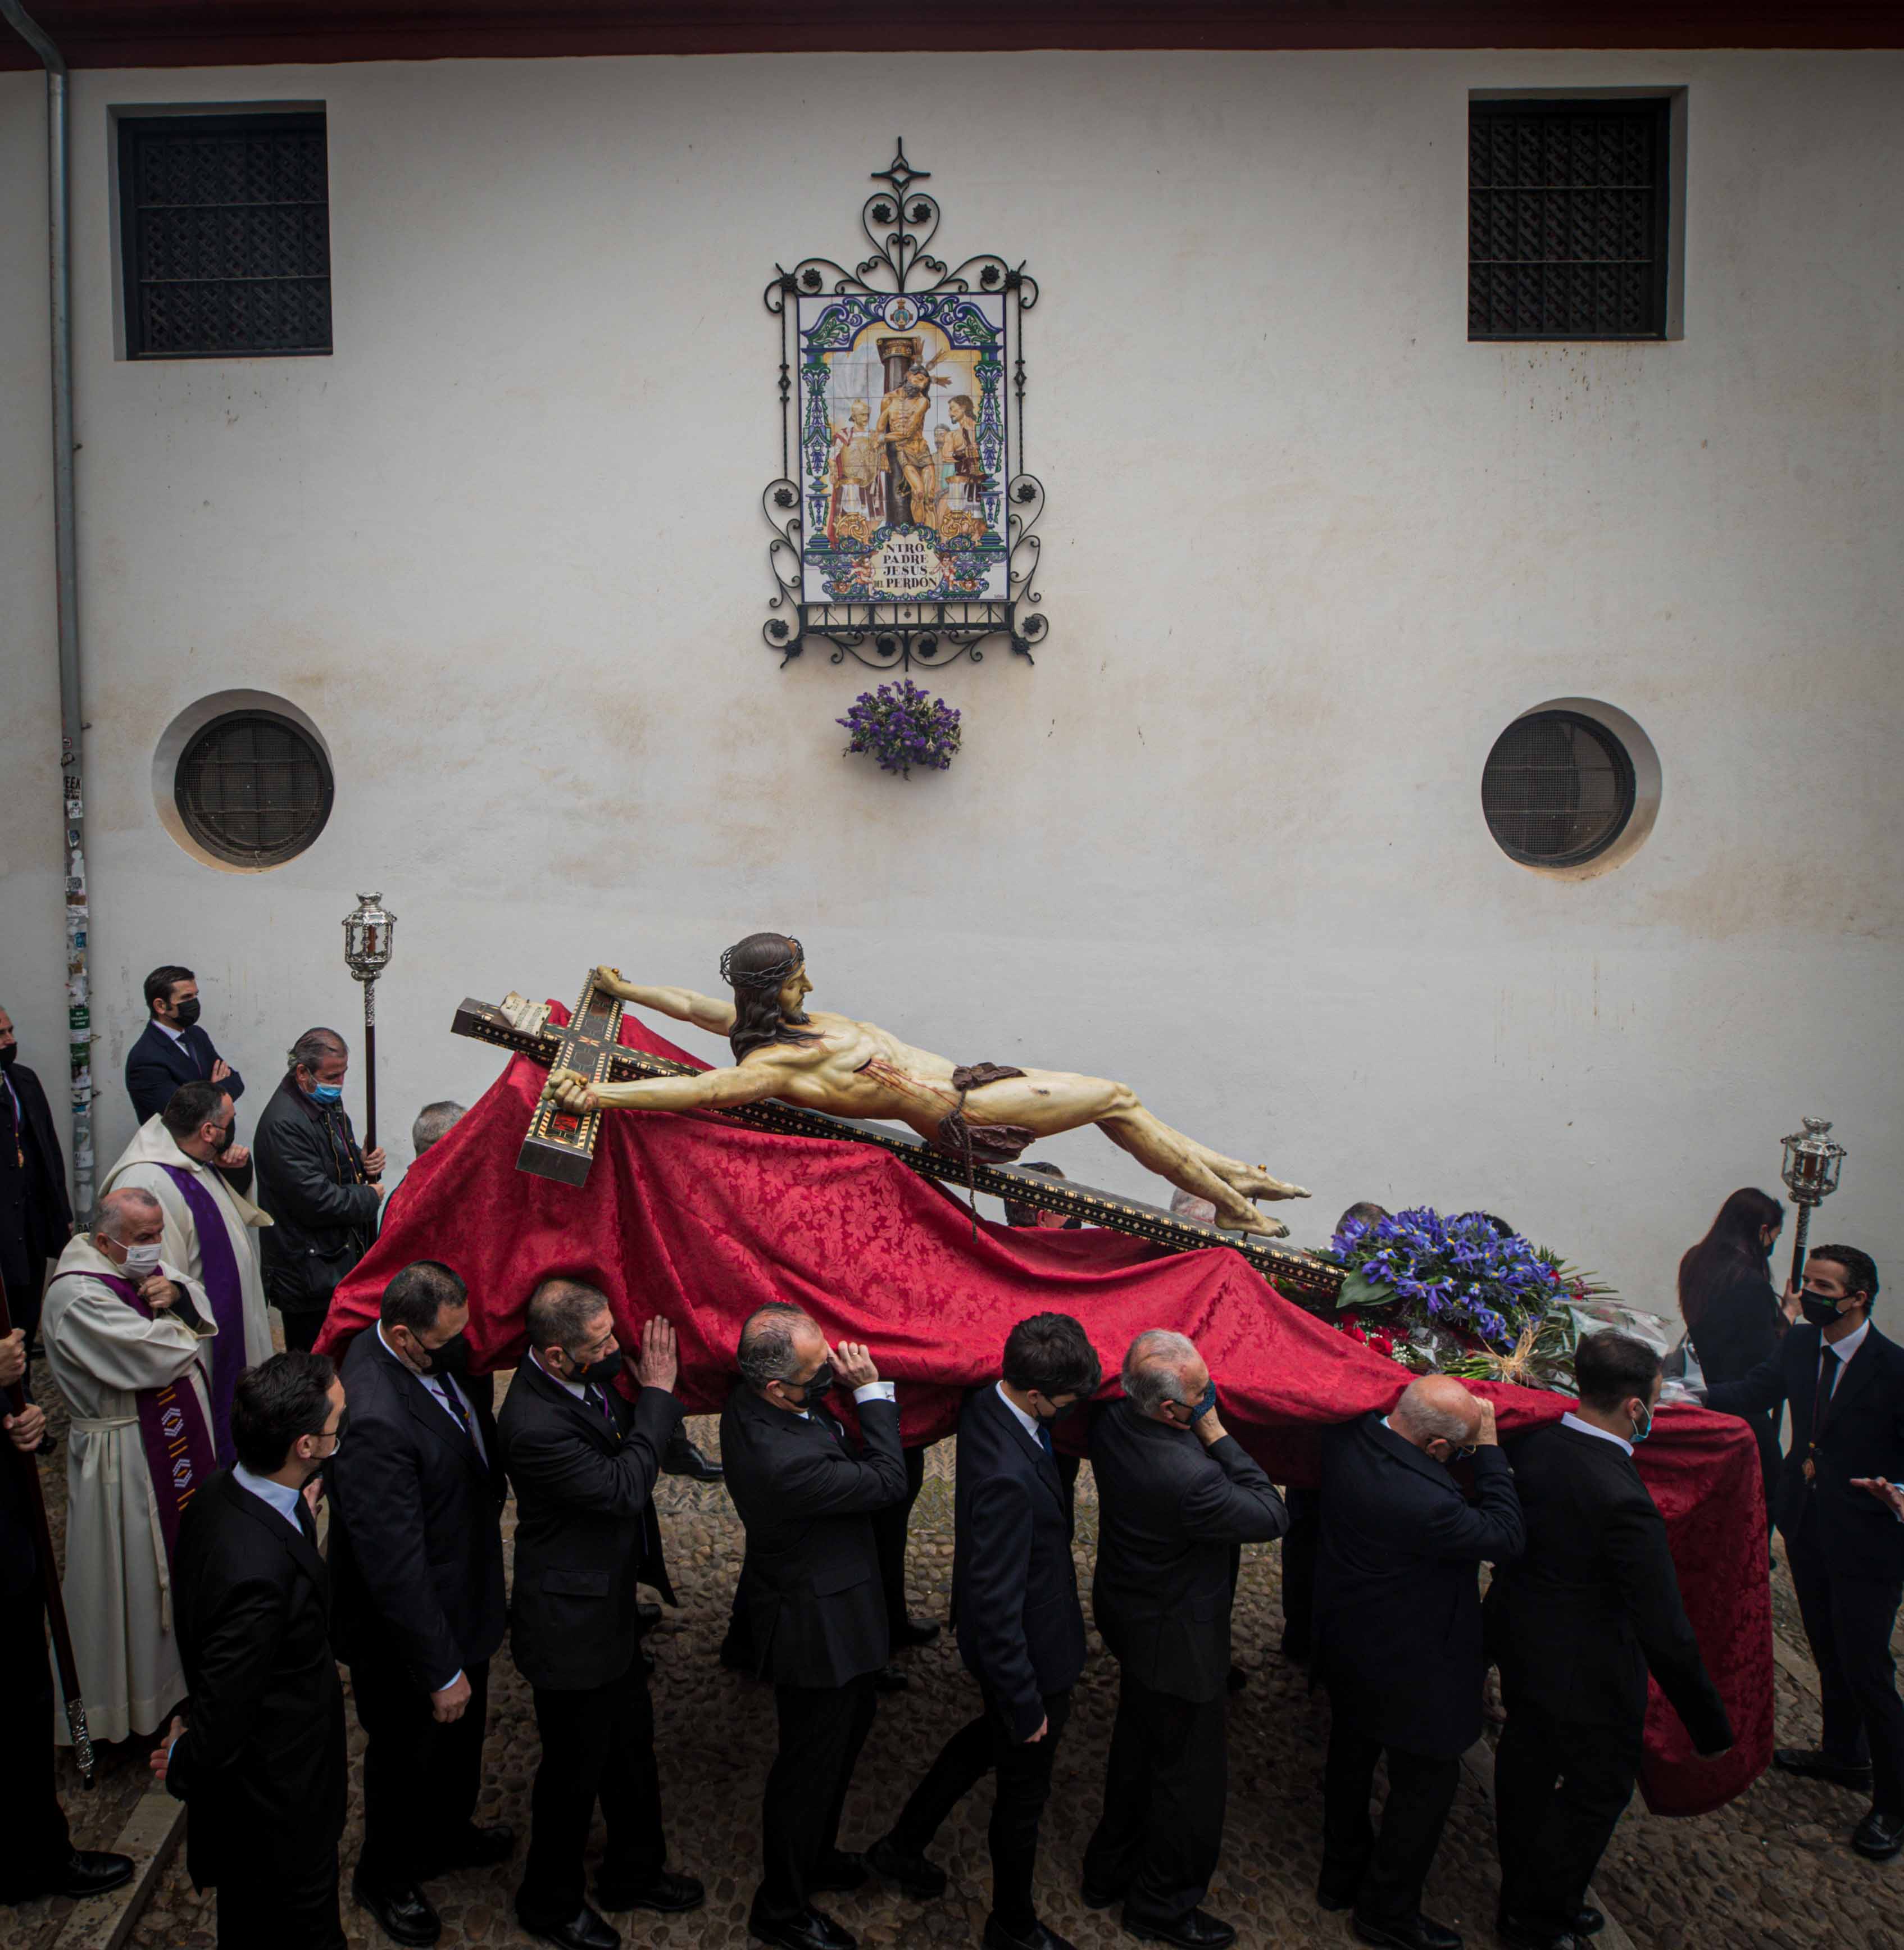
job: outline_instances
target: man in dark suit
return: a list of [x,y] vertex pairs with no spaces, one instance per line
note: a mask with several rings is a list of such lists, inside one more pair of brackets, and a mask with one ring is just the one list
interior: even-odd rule
[[[245,1088],[242,1075],[221,1058],[200,1020],[201,1000],[192,970],[175,964],[154,969],[145,979],[143,992],[149,1013],[148,1024],[128,1052],[124,1069],[124,1082],[138,1122],[142,1125],[164,1111],[176,1090],[185,1083],[202,1082],[218,1084],[235,1104]],[[249,1154],[238,1145],[229,1157],[215,1161],[215,1167],[242,1194],[249,1191],[253,1176]]]
[[350,1439],[328,1470],[335,1650],[350,1668],[357,1716],[365,1730],[363,1840],[352,1884],[354,1897],[400,1945],[434,1944],[441,1922],[420,1884],[451,1869],[506,1860],[514,1839],[506,1826],[476,1827],[473,1818],[481,1782],[489,1661],[504,1635],[505,1593],[500,1515],[506,1490],[495,1428],[486,1405],[463,1389],[468,1306],[463,1281],[436,1261],[419,1261],[399,1271],[382,1294],[379,1322],[357,1335],[344,1358],[341,1374],[351,1406]]
[[518,1500],[510,1632],[516,1664],[531,1685],[542,1751],[531,1794],[531,1830],[524,1875],[516,1897],[518,1919],[529,1933],[569,1950],[616,1950],[621,1935],[584,1901],[584,1852],[598,1801],[607,1830],[596,1897],[603,1909],[685,1912],[705,1901],[699,1880],[668,1871],[647,1665],[638,1643],[638,1581],[644,1575],[669,1596],[652,1500],[661,1454],[680,1422],[675,1333],[658,1317],[645,1326],[633,1401],[609,1385],[623,1366],[608,1301],[599,1290],[578,1280],[551,1277],[538,1285],[528,1309],[528,1350],[516,1370],[497,1422],[502,1456]]
[[1874,1261],[1856,1248],[1821,1245],[1810,1249],[1800,1299],[1804,1320],[1789,1329],[1773,1356],[1742,1379],[1709,1389],[1709,1406],[1749,1418],[1785,1403],[1791,1416],[1791,1445],[1781,1466],[1774,1517],[1786,1540],[1791,1576],[1819,1676],[1823,1711],[1822,1750],[1778,1749],[1775,1764],[1787,1771],[1873,1793],[1872,1807],[1850,1837],[1853,1848],[1874,1860],[1887,1860],[1904,1850],[1904,1705],[1897,1694],[1890,1642],[1904,1587],[1904,1528],[1883,1500],[1882,1484],[1904,1478],[1904,1348],[1881,1335],[1869,1319],[1879,1284]]
[[1642,1752],[1649,1670],[1704,1755],[1722,1752],[1732,1743],[1732,1729],[1684,1612],[1662,1519],[1632,1462],[1632,1448],[1649,1434],[1662,1382],[1659,1356],[1635,1337],[1606,1332],[1582,1339],[1575,1353],[1578,1409],[1507,1445],[1527,1537],[1523,1555],[1496,1573],[1484,1607],[1486,1638],[1500,1670],[1507,1718],[1496,1751],[1494,1800],[1502,1882],[1497,1932],[1512,1950],[1578,1950],[1604,1920],[1584,1899],[1594,1871],[1632,1791]]
[[1069,1316],[1047,1313],[1017,1323],[1005,1345],[1001,1382],[968,1394],[961,1412],[958,1439],[952,1606],[960,1653],[983,1696],[981,1713],[948,1741],[888,1833],[868,1853],[870,1866],[917,1898],[942,1894],[947,1877],[924,1854],[945,1817],[988,1771],[996,1773],[996,1794],[988,1833],[994,1891],[983,1939],[987,1950],[1071,1950],[1038,1920],[1032,1895],[1039,1823],[1086,1641],[1071,1553],[1072,1517],[1055,1459],[1049,1428],[1095,1393],[1102,1376],[1098,1359],[1082,1325]]
[[[130,1880],[134,1864],[124,1855],[76,1849],[56,1793],[53,1730],[55,1707],[46,1650],[45,1595],[28,1505],[27,1474],[34,1470],[45,1428],[44,1411],[30,1403],[19,1413],[0,1415],[0,1674],[5,1674],[11,1727],[8,1762],[0,1768],[0,1905],[11,1905],[55,1894],[79,1899],[106,1892]],[[0,1341],[0,1389],[21,1382],[27,1367],[24,1334],[17,1327]]]
[[181,1527],[172,1589],[176,1628],[189,1693],[189,1722],[174,1718],[166,1743],[151,1754],[152,1770],[189,1808],[188,1864],[195,1886],[216,1885],[220,1950],[344,1950],[338,1904],[338,1845],[345,1816],[347,1766],[341,1688],[329,1634],[329,1573],[316,1548],[315,1520],[304,1491],[344,1440],[344,1388],[328,1357],[298,1352],[276,1355],[239,1376],[231,1412],[237,1464],[210,1477],[187,1508]]
[[1133,1340],[1122,1366],[1123,1400],[1097,1416],[1089,1446],[1099,1499],[1099,1542],[1092,1593],[1095,1623],[1120,1668],[1120,1696],[1108,1765],[1103,1814],[1083,1858],[1083,1900],[1095,1909],[1122,1897],[1123,1927],[1133,1935],[1200,1950],[1220,1950],[1236,1940],[1236,1928],[1200,1909],[1221,1849],[1226,1793],[1226,1715],[1234,1559],[1241,1543],[1270,1540],[1287,1532],[1289,1514],[1267,1475],[1222,1426],[1210,1372],[1189,1339],[1157,1329]]
[[4,1279],[13,1323],[23,1332],[30,1353],[37,1334],[48,1263],[63,1252],[73,1229],[63,1156],[42,1087],[35,1072],[17,1062],[17,1045],[11,1017],[0,1008],[0,1279]]
[[[1479,1562],[1510,1563],[1524,1548],[1524,1527],[1511,1472],[1497,1444],[1494,1409],[1451,1378],[1431,1375],[1411,1382],[1387,1417],[1370,1413],[1325,1434],[1314,1621],[1317,1670],[1329,1687],[1332,1715],[1325,1781],[1323,1855],[1317,1901],[1325,1909],[1354,1908],[1353,1927],[1359,1940],[1399,1950],[1459,1950],[1460,1935],[1422,1914],[1419,1899],[1457,1786],[1460,1755],[1480,1737],[1485,1667],[1478,1575]],[[1373,1771],[1385,1750],[1390,1789],[1379,1835],[1369,1814]],[[1472,1456],[1478,1506],[1469,1505],[1449,1471],[1457,1456]]]
[[[721,1416],[721,1448],[728,1486],[746,1530],[747,1556],[740,1589],[747,1643],[774,1687],[780,1745],[762,1797],[762,1877],[753,1899],[748,1928],[756,1938],[789,1950],[852,1950],[857,1939],[812,1902],[815,1893],[856,1889],[868,1880],[863,1861],[838,1849],[839,1822],[852,1771],[877,1709],[874,1678],[890,1651],[872,1515],[904,1500],[907,1484],[896,1396],[863,1344],[829,1345],[818,1324],[798,1308],[776,1304],[757,1310],[743,1325],[737,1355],[741,1377]],[[825,1403],[836,1383],[852,1389],[862,1445],[856,1455]]]

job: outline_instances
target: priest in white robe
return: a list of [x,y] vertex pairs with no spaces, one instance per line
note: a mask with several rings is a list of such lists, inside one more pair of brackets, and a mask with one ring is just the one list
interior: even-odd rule
[[[164,1212],[150,1193],[123,1187],[100,1201],[95,1229],[67,1243],[48,1289],[40,1330],[49,1368],[73,1411],[67,1450],[68,1498],[64,1595],[92,1737],[108,1742],[156,1731],[187,1690],[173,1625],[168,1545],[185,1505],[217,1467],[210,1449],[209,1382],[217,1333],[203,1290],[163,1254]],[[55,1738],[70,1743],[63,1712],[55,1711]]]
[[221,1332],[212,1357],[211,1425],[217,1461],[226,1467],[235,1459],[229,1439],[229,1403],[238,1373],[269,1357],[273,1346],[254,1231],[272,1223],[268,1215],[234,1188],[217,1165],[242,1163],[247,1154],[233,1143],[234,1114],[232,1100],[219,1084],[196,1081],[179,1086],[162,1112],[146,1121],[106,1176],[104,1188],[136,1188],[156,1197],[164,1213],[163,1257],[204,1290],[210,1308],[207,1317]]

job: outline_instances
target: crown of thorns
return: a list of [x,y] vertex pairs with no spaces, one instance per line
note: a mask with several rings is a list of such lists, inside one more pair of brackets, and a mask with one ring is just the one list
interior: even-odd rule
[[720,961],[720,973],[723,981],[731,986],[765,990],[779,989],[804,962],[804,951],[798,939],[787,936],[791,954],[764,968],[751,970],[736,970],[732,965],[736,948],[731,947],[724,951]]

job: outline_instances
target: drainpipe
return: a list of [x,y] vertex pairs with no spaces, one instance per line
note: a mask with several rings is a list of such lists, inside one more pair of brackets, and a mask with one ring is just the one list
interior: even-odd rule
[[66,878],[67,984],[71,1094],[73,1206],[83,1226],[91,1216],[95,1179],[88,959],[89,917],[83,839],[81,702],[77,607],[68,178],[68,74],[66,62],[51,40],[16,0],[0,0],[0,13],[39,57],[46,70],[50,323],[56,587]]

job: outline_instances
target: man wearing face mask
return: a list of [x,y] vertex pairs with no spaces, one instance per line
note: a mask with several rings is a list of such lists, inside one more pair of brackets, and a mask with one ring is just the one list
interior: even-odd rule
[[348,1068],[348,1048],[335,1030],[320,1028],[304,1032],[288,1054],[287,1072],[259,1118],[254,1142],[260,1201],[274,1222],[263,1236],[264,1282],[268,1298],[281,1310],[287,1345],[308,1349],[317,1337],[335,1289],[363,1257],[376,1236],[385,1159],[381,1148],[360,1152],[341,1098]]
[[1083,1900],[1095,1908],[1121,1899],[1126,1930],[1191,1950],[1222,1950],[1236,1939],[1236,1928],[1200,1909],[1222,1846],[1226,1788],[1226,1710],[1235,1566],[1240,1545],[1284,1536],[1289,1513],[1266,1474],[1223,1427],[1210,1371],[1188,1338],[1155,1329],[1138,1335],[1127,1352],[1121,1377],[1125,1399],[1097,1416],[1089,1445],[1099,1498],[1099,1541],[1093,1590],[1094,1616],[1107,1646],[1120,1662],[1120,1689],[1107,1772],[1102,1815],[1083,1858]]
[[335,1649],[351,1670],[357,1715],[365,1730],[363,1839],[352,1892],[397,1943],[433,1944],[441,1921],[421,1885],[455,1868],[492,1865],[509,1858],[514,1838],[506,1825],[478,1826],[473,1818],[481,1779],[489,1662],[502,1641],[506,1616],[500,1517],[506,1490],[496,1429],[486,1405],[466,1387],[467,1301],[462,1279],[440,1263],[419,1260],[398,1272],[382,1293],[379,1323],[356,1335],[343,1361],[342,1378],[351,1404],[351,1439],[328,1470]]
[[[896,1394],[862,1344],[830,1346],[818,1324],[799,1309],[777,1303],[758,1310],[743,1323],[737,1353],[741,1378],[722,1413],[721,1447],[727,1484],[747,1534],[740,1600],[760,1673],[774,1681],[780,1745],[762,1797],[762,1876],[753,1895],[748,1926],[752,1936],[787,1950],[852,1950],[856,1939],[812,1902],[815,1894],[857,1889],[868,1879],[865,1861],[838,1848],[838,1826],[853,1769],[877,1711],[874,1678],[889,1657],[890,1639],[872,1515],[904,1500],[907,1484]],[[862,1434],[857,1453],[827,1405],[836,1384],[852,1389]]]
[[[143,989],[150,1016],[144,1030],[127,1054],[124,1081],[136,1117],[142,1125],[163,1112],[176,1089],[189,1083],[204,1082],[219,1086],[235,1102],[244,1095],[245,1082],[241,1074],[220,1057],[201,1021],[201,998],[192,970],[170,964],[154,970],[146,978]],[[234,1145],[214,1165],[242,1195],[251,1190],[253,1171],[248,1151]]]
[[539,1284],[527,1308],[528,1350],[516,1372],[497,1419],[498,1437],[519,1504],[509,1635],[516,1664],[531,1685],[541,1752],[531,1796],[530,1839],[515,1909],[528,1933],[566,1950],[615,1950],[622,1937],[584,1899],[584,1855],[598,1802],[607,1833],[594,1892],[600,1908],[675,1914],[698,1908],[706,1894],[696,1878],[668,1870],[647,1671],[638,1643],[639,1581],[650,1582],[672,1603],[652,1500],[662,1454],[683,1413],[672,1391],[678,1368],[674,1330],[658,1316],[645,1323],[632,1400],[612,1384],[625,1366],[607,1297],[579,1279],[553,1276]]
[[948,1814],[990,1771],[997,1788],[987,1836],[994,1887],[983,1938],[985,1950],[1072,1950],[1038,1918],[1033,1895],[1039,1827],[1074,1686],[1083,1666],[1086,1641],[1071,1551],[1072,1515],[1055,1462],[1051,1429],[1095,1394],[1102,1378],[1099,1360],[1083,1325],[1068,1315],[1045,1313],[1017,1323],[1005,1344],[1002,1380],[967,1396],[959,1417],[956,1469],[952,1606],[960,1653],[982,1693],[982,1711],[947,1742],[889,1832],[867,1852],[869,1866],[916,1899],[943,1895],[948,1877],[924,1853]]
[[1872,1806],[1849,1838],[1856,1852],[1880,1861],[1904,1852],[1904,1705],[1897,1693],[1890,1643],[1904,1587],[1904,1525],[1888,1505],[1883,1486],[1904,1477],[1904,1349],[1879,1332],[1869,1317],[1879,1285],[1871,1257],[1856,1248],[1823,1244],[1810,1249],[1800,1299],[1803,1321],[1789,1329],[1774,1354],[1743,1379],[1709,1389],[1707,1406],[1749,1418],[1784,1403],[1790,1410],[1791,1442],[1779,1479],[1773,1515],[1785,1540],[1792,1579],[1820,1678],[1824,1735],[1821,1749],[1778,1749],[1774,1762],[1782,1769],[1872,1795]]
[[[1359,1941],[1399,1950],[1460,1950],[1460,1934],[1421,1914],[1420,1899],[1458,1783],[1460,1755],[1480,1737],[1485,1671],[1478,1575],[1480,1562],[1511,1563],[1525,1547],[1525,1528],[1512,1472],[1497,1446],[1494,1407],[1451,1377],[1429,1375],[1410,1383],[1386,1417],[1373,1413],[1327,1431],[1323,1438],[1319,1553],[1314,1609],[1316,1669],[1330,1693],[1331,1726],[1324,1785],[1323,1853],[1316,1900],[1326,1910],[1353,1909],[1352,1928]],[[1390,1789],[1378,1833],[1369,1814],[1373,1773],[1385,1752]],[[1476,1502],[1471,1505],[1449,1470],[1458,1456],[1471,1459]]]
[[212,1478],[186,1512],[179,1539],[175,1600],[191,1697],[186,1720],[175,1719],[148,1762],[154,1776],[189,1808],[186,1860],[195,1886],[215,1886],[219,1950],[345,1950],[338,1903],[338,1846],[347,1809],[347,1759],[341,1689],[329,1631],[330,1573],[318,1549],[310,1493],[323,1466],[347,1450],[344,1389],[329,1357],[297,1351],[275,1356],[241,1376],[232,1411],[238,1462]]
[[1486,1637],[1500,1670],[1507,1718],[1496,1752],[1494,1800],[1502,1879],[1497,1934],[1510,1950],[1576,1950],[1604,1921],[1585,1901],[1594,1870],[1632,1792],[1641,1760],[1650,1671],[1703,1755],[1719,1754],[1732,1743],[1732,1730],[1684,1610],[1663,1521],[1632,1462],[1633,1449],[1650,1434],[1661,1387],[1661,1360],[1651,1347],[1633,1337],[1609,1332],[1581,1339],[1575,1357],[1578,1409],[1508,1444],[1526,1531],[1525,1553],[1493,1578],[1485,1606]]
[[[216,1470],[210,1390],[217,1332],[204,1291],[162,1256],[163,1210],[148,1192],[119,1188],[100,1201],[95,1230],[68,1243],[48,1289],[42,1330],[49,1368],[73,1412],[67,1450],[67,1550],[63,1587],[93,1740],[111,1741],[156,1730],[185,1691],[170,1586],[178,1525],[195,1494]],[[55,1723],[58,1738],[68,1740],[62,1714]]]
[[161,1243],[164,1256],[204,1290],[219,1335],[213,1347],[212,1395],[213,1439],[222,1466],[232,1460],[229,1429],[229,1405],[238,1374],[273,1352],[270,1324],[253,1233],[272,1224],[270,1216],[235,1189],[218,1167],[236,1151],[233,1104],[225,1086],[195,1082],[175,1090],[164,1112],[144,1124],[104,1178],[106,1189],[129,1186],[155,1198],[166,1216]]

